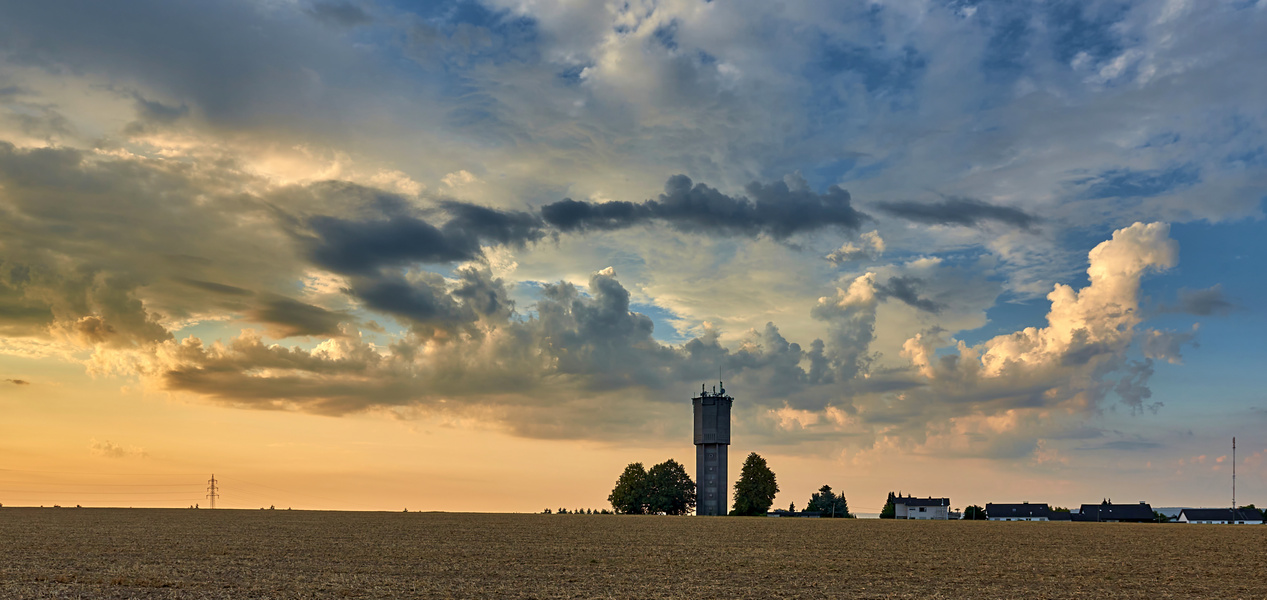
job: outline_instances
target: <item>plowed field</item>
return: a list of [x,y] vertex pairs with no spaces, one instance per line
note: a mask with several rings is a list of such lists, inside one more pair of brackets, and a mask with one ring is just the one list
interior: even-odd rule
[[286,598],[291,597],[638,598],[1267,598],[1267,527],[1145,524],[936,522],[787,519],[207,510],[47,509],[0,508],[0,598]]

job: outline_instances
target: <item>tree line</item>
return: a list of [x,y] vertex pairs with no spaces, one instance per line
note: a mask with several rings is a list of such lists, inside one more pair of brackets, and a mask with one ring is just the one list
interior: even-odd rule
[[[686,515],[696,509],[696,485],[679,462],[670,459],[647,470],[642,463],[630,463],[621,473],[608,499],[617,514],[629,514]],[[780,491],[776,477],[764,458],[754,452],[749,454],[742,467],[739,481],[735,485],[733,507],[729,514],[733,516],[764,516],[771,508],[775,495]],[[811,495],[804,511],[815,511],[826,517],[853,518],[844,495],[835,493],[829,485],[825,485]],[[795,512],[794,503],[789,509]]]

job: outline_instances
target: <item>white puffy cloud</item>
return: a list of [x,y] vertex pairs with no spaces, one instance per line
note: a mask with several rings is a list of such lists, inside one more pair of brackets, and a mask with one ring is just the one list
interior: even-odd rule
[[885,252],[885,242],[876,230],[860,234],[858,242],[845,242],[841,247],[824,257],[829,262],[836,264],[859,260],[876,260]]

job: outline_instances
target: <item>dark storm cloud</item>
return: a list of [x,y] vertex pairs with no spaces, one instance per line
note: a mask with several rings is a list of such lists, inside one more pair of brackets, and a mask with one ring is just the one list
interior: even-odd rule
[[179,282],[199,290],[230,296],[250,296],[255,295],[253,291],[242,288],[225,284],[180,277],[174,277],[173,279]]
[[281,338],[295,336],[331,336],[340,334],[338,324],[352,320],[346,313],[330,311],[323,308],[281,296],[269,295],[262,299],[262,303],[247,313],[252,320],[270,325],[274,336]]
[[807,189],[792,189],[784,182],[765,184],[754,182],[744,188],[748,197],[732,197],[704,184],[694,184],[686,175],[675,175],[666,182],[664,193],[657,198],[640,203],[622,202],[594,203],[568,199],[542,206],[541,213],[546,222],[563,232],[620,229],[661,220],[679,231],[727,235],[769,236],[780,241],[798,233],[833,227],[856,230],[867,216],[852,207],[849,193],[834,185],[823,195]]
[[931,299],[920,297],[920,289],[924,283],[921,278],[906,276],[891,277],[886,283],[877,285],[876,292],[883,298],[895,298],[915,308],[934,314],[940,313],[944,305]]
[[30,385],[30,382],[20,379],[6,379],[5,382],[15,385],[22,386]]
[[320,21],[330,24],[350,27],[371,22],[371,17],[360,6],[347,2],[314,2],[313,4],[305,8],[305,12]]
[[319,265],[339,273],[359,275],[369,274],[384,266],[414,263],[448,263],[472,259],[481,256],[481,244],[498,244],[520,246],[544,237],[540,219],[528,213],[515,211],[504,211],[451,201],[441,203],[441,209],[449,215],[449,220],[438,227],[418,216],[406,214],[392,214],[366,220],[356,220],[324,215],[313,216],[307,219],[307,225],[316,236],[310,240],[311,258]]
[[353,283],[351,291],[371,309],[418,322],[453,321],[460,319],[459,305],[449,294],[443,278],[435,273],[419,273],[411,280],[401,276],[392,275],[359,279]]
[[877,203],[877,207],[883,212],[892,216],[924,224],[945,225],[974,226],[983,221],[995,221],[1027,229],[1038,223],[1039,219],[1019,209],[989,204],[973,198],[950,196],[936,202],[924,203],[909,201],[883,201]]

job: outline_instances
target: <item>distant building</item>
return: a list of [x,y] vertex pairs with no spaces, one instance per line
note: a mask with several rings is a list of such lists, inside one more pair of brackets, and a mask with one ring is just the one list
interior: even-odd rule
[[1052,512],[1046,503],[1037,503],[1033,504],[1026,502],[1018,504],[986,504],[986,513],[988,520],[995,521],[1050,521]]
[[821,518],[821,511],[789,511],[781,509],[777,509],[772,511],[768,511],[766,514],[767,517],[794,518]]
[[897,496],[894,500],[895,519],[938,520],[949,520],[950,503],[948,498],[921,498]]
[[1197,509],[1185,508],[1179,513],[1178,522],[1197,524],[1248,524],[1259,525],[1263,524],[1263,514],[1255,509],[1238,509],[1234,512],[1231,508],[1215,509]]
[[727,452],[730,441],[730,418],[733,398],[727,395],[723,385],[720,390],[716,387],[710,392],[703,388],[700,395],[692,399],[694,420],[694,443],[697,449],[697,505],[696,514],[703,516],[725,516],[728,512],[727,507],[728,493]]
[[1061,521],[1068,522],[1072,520],[1072,514],[1068,511],[1057,511],[1053,510],[1049,512],[1048,521]]
[[1078,514],[1072,516],[1072,521],[1095,522],[1156,522],[1156,517],[1150,505],[1142,501],[1137,504],[1112,504],[1108,503],[1096,504],[1082,504]]

